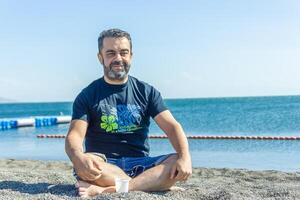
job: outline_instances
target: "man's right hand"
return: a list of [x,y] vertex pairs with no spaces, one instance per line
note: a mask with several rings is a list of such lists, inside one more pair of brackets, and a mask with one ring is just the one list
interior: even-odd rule
[[101,177],[102,171],[100,164],[101,164],[101,161],[98,160],[97,157],[89,155],[82,153],[80,153],[80,154],[76,156],[77,157],[73,159],[73,165],[76,172],[79,177],[84,180],[89,181],[93,181]]

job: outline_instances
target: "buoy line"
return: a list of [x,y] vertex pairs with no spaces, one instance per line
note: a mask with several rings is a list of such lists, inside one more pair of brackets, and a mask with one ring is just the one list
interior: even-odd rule
[[[250,140],[300,140],[300,136],[230,136],[204,135],[197,135],[195,136],[187,136],[188,139],[231,139]],[[67,135],[59,134],[40,134],[36,136],[38,137],[36,138],[65,138],[66,136]],[[165,135],[150,135],[149,138],[154,139],[162,139],[169,138]]]

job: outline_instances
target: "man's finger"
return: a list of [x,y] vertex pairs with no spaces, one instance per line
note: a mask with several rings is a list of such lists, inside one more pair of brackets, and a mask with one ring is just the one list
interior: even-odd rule
[[98,160],[94,159],[93,162],[96,168],[100,170],[101,172],[102,170],[102,168],[100,162]]
[[102,171],[94,167],[90,169],[89,170],[90,174],[94,176],[94,177],[97,176],[101,175],[102,173]]
[[102,172],[102,171],[94,167],[94,164],[93,159],[89,159],[87,163],[88,167],[88,173],[89,173],[95,176],[99,176]]
[[79,174],[78,174],[79,176],[88,180],[94,179],[102,174],[103,173],[99,170],[93,167],[94,168],[86,169]]
[[85,176],[81,176],[82,179],[86,181],[93,181],[98,179],[101,175],[95,175],[89,173],[87,174],[83,175]]
[[183,177],[183,181],[187,181],[187,180],[189,176],[189,174],[187,174]]
[[89,181],[94,181],[100,178],[102,176],[100,175],[98,176],[94,176],[86,180]]
[[92,178],[90,174],[82,174],[78,176],[80,177],[80,178],[85,181],[91,180]]
[[174,178],[177,180],[182,180],[183,176],[184,176],[183,172],[178,170],[177,176]]
[[89,168],[93,168],[93,166],[94,164],[92,159],[90,158],[89,158],[86,163],[87,167]]
[[176,165],[172,166],[170,174],[170,179],[174,179],[176,175],[176,166],[174,166]]
[[189,178],[192,174],[192,172],[190,172],[187,174],[187,178]]

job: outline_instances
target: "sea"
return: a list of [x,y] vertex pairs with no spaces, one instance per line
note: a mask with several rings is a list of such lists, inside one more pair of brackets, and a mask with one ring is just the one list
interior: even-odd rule
[[[234,135],[247,136],[300,136],[300,96],[268,96],[264,97],[205,98],[183,99],[166,99],[165,103],[178,122],[180,122],[186,134],[191,136],[196,135],[226,135],[230,136]],[[189,139],[189,146],[192,158],[193,167],[226,168],[234,168],[256,170],[277,170],[291,172],[300,171],[300,140],[246,140],[204,139]],[[60,160],[69,161],[64,149],[64,139],[42,139],[35,137],[40,134],[66,134],[70,124],[61,124],[59,125],[40,127],[25,127],[14,129],[4,130],[0,130],[0,159],[23,159],[46,160]],[[49,103],[4,103],[0,104],[0,119],[22,118],[42,116],[48,116],[71,115],[72,111],[72,102],[53,102]],[[150,155],[154,156],[162,154],[172,153],[174,150],[168,139],[150,139]],[[150,130],[149,135],[162,135],[163,133],[155,123],[151,120]]]

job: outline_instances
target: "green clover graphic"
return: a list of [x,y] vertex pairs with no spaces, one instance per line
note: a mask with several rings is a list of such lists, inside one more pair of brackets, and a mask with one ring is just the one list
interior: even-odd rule
[[110,116],[102,115],[101,118],[102,123],[100,125],[101,128],[106,130],[106,132],[112,132],[117,129],[118,129],[118,124],[115,122],[116,120],[115,116],[111,115]]

